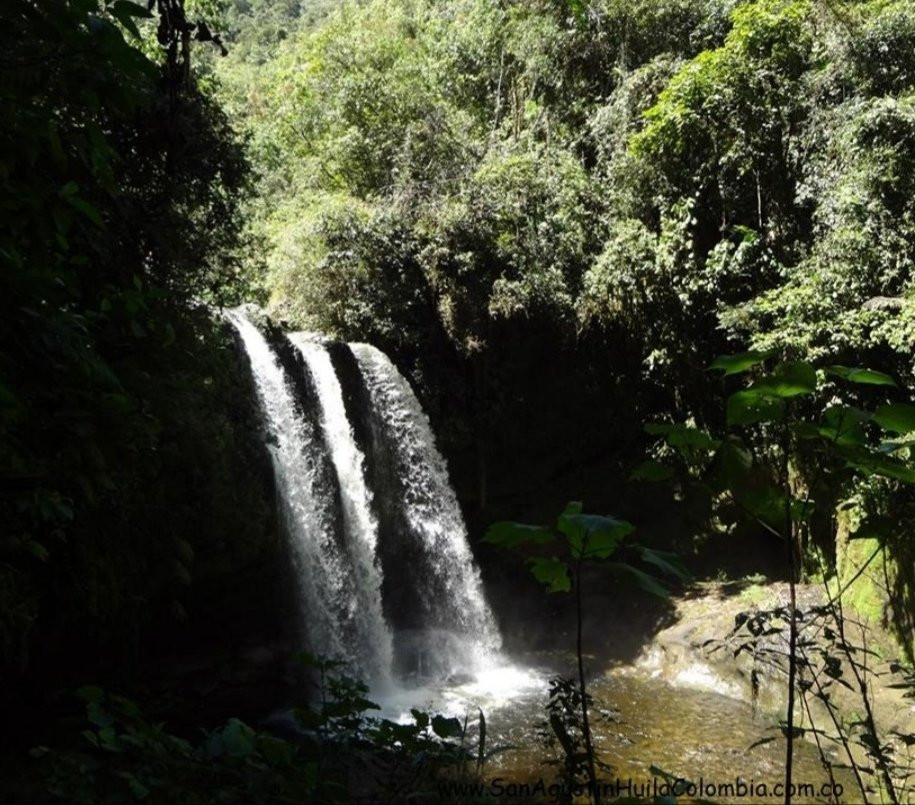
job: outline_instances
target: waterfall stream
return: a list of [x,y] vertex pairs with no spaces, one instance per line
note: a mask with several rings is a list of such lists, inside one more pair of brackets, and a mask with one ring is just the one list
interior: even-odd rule
[[[411,678],[416,685],[450,678],[469,679],[494,670],[502,641],[484,594],[480,574],[469,547],[465,525],[428,420],[407,381],[383,352],[364,344],[349,345],[348,357],[360,388],[360,410],[347,410],[348,402],[326,344],[303,333],[288,336],[282,349],[273,346],[241,309],[227,315],[248,355],[267,429],[279,498],[301,593],[303,618],[313,652],[346,662],[353,673],[383,689],[396,677]],[[355,438],[352,417],[371,424],[372,442],[367,451]]]
[[315,428],[296,402],[293,389],[279,360],[260,331],[239,311],[228,313],[229,321],[237,331],[250,361],[260,404],[270,436],[268,446],[272,457],[281,513],[289,538],[291,555],[297,577],[308,581],[299,585],[304,610],[307,614],[308,628],[313,643],[330,656],[356,661],[353,645],[368,636],[360,633],[355,616],[356,603],[350,592],[354,585],[352,569],[334,534],[333,490],[326,487],[320,465],[322,457]]
[[378,526],[371,509],[371,493],[366,485],[363,455],[356,444],[352,429],[347,419],[342,391],[328,353],[322,345],[301,334],[292,334],[290,340],[302,354],[315,382],[321,410],[321,424],[335,469],[342,503],[346,543],[357,581],[354,591],[357,611],[364,622],[364,631],[370,641],[369,651],[371,663],[379,672],[376,682],[389,682],[392,665],[392,635],[384,616],[382,602],[381,571],[377,561]]
[[351,348],[362,371],[374,409],[381,420],[382,437],[389,445],[403,490],[402,506],[407,527],[413,540],[414,580],[423,613],[413,652],[417,655],[417,672],[453,673],[469,669],[479,670],[490,665],[501,645],[501,639],[484,595],[480,574],[469,548],[466,529],[456,496],[450,484],[445,461],[437,449],[429,420],[406,380],[384,353],[367,344],[351,344]]

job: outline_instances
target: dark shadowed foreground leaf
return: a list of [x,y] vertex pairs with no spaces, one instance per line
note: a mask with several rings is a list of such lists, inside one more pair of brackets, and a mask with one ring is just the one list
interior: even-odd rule
[[654,577],[626,563],[611,562],[603,566],[615,574],[629,577],[643,590],[664,599],[668,599],[670,595],[669,591]]
[[572,588],[566,564],[555,556],[547,558],[532,558],[528,560],[531,567],[531,572],[538,581],[546,586],[548,592],[567,592]]
[[696,428],[682,424],[670,423],[650,423],[645,425],[645,431],[650,434],[664,436],[666,441],[673,447],[680,448],[692,448],[706,450],[711,450],[717,448],[719,442],[708,434]]
[[503,547],[512,548],[526,543],[543,544],[551,542],[554,538],[550,529],[540,526],[529,525],[507,521],[492,524],[487,531],[483,541]]
[[604,559],[610,556],[624,537],[635,530],[631,523],[609,516],[578,513],[572,513],[568,510],[559,516],[557,527],[567,538],[574,558],[595,558]]
[[652,460],[647,460],[634,469],[630,476],[630,480],[640,480],[652,482],[656,482],[666,480],[672,477],[673,473],[672,469],[659,462]]

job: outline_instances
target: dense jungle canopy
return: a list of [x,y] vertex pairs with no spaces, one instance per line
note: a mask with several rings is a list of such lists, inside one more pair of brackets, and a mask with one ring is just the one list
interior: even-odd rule
[[331,12],[327,5],[238,4],[226,20],[229,55],[206,68],[222,103],[247,135],[260,189],[247,214],[265,266],[256,277],[272,309],[296,326],[378,344],[406,363],[458,447],[475,440],[496,456],[495,476],[512,476],[518,469],[497,456],[536,448],[524,433],[543,429],[542,455],[598,453],[609,444],[591,428],[557,429],[535,412],[549,410],[549,419],[593,423],[598,430],[637,433],[647,412],[703,421],[719,408],[703,373],[714,355],[746,348],[780,348],[787,356],[842,363],[873,363],[909,378],[912,310],[907,299],[912,247],[913,12],[907,3],[757,2],[447,2],[350,3]]

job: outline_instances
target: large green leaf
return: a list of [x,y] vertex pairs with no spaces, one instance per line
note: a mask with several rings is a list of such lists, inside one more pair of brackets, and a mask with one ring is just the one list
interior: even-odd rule
[[292,761],[295,753],[292,745],[285,740],[271,735],[257,735],[257,746],[266,761],[272,766],[288,766]]
[[77,689],[76,694],[83,702],[100,704],[105,698],[105,694],[102,688],[92,685],[86,685]]
[[763,422],[779,421],[784,415],[784,401],[778,397],[770,395],[758,389],[747,389],[735,393],[728,398],[726,412],[728,425],[748,425]]
[[750,387],[750,391],[756,390],[766,396],[781,398],[788,398],[800,395],[812,393],[816,388],[816,372],[812,366],[804,362],[781,363],[768,375]]
[[567,537],[574,558],[589,558],[606,559],[614,552],[623,538],[635,529],[631,523],[609,516],[580,513],[580,504],[570,504],[559,518],[557,524],[558,529]]
[[872,417],[874,421],[886,430],[898,433],[907,433],[915,431],[915,406],[904,403],[894,403],[879,406]]
[[129,0],[116,0],[112,7],[112,11],[138,18],[153,18],[153,13],[147,7],[140,5]]
[[103,227],[104,223],[97,209],[93,205],[81,198],[75,195],[69,195],[64,198],[72,207],[82,214],[98,227]]
[[794,422],[790,423],[790,427],[794,435],[799,439],[805,440],[818,439],[823,435],[817,425],[811,422],[803,421],[801,422]]
[[583,503],[580,501],[572,501],[567,503],[560,517],[581,514],[583,511]]
[[221,745],[225,753],[233,757],[246,757],[252,754],[256,748],[256,734],[248,725],[236,718],[231,718],[219,734],[221,739]]
[[885,456],[871,464],[872,471],[877,475],[911,484],[915,484],[915,471],[911,464],[902,461],[889,456]]
[[749,351],[737,354],[720,356],[716,358],[708,369],[718,369],[723,370],[725,375],[729,375],[741,373],[763,362],[775,354],[776,350],[769,350],[765,351]]
[[546,558],[537,557],[528,560],[533,575],[535,579],[546,586],[548,592],[566,592],[572,589],[567,565],[556,556]]
[[541,526],[529,525],[507,521],[502,521],[491,525],[483,538],[484,542],[507,548],[512,548],[526,543],[545,544],[553,541],[554,535],[548,528]]
[[840,456],[846,459],[848,466],[883,477],[899,480],[908,483],[915,483],[915,470],[911,465],[896,458],[866,447],[845,447],[837,446],[836,450]]
[[887,454],[895,453],[903,449],[915,447],[915,433],[910,433],[895,439],[884,440],[875,448],[882,453]]
[[153,16],[151,11],[128,0],[117,0],[109,9],[110,13],[136,38],[140,38],[141,34],[134,21],[133,18],[149,18]]
[[840,405],[829,406],[824,413],[822,423],[816,431],[822,436],[839,445],[861,445],[865,442],[866,436],[862,423],[868,421],[870,415],[865,412],[850,406]]
[[648,563],[652,564],[666,574],[685,581],[690,577],[689,572],[679,557],[675,554],[670,552],[639,546],[635,546],[642,560]]
[[812,501],[799,499],[793,496],[786,500],[784,490],[774,484],[770,484],[743,492],[739,497],[740,504],[757,519],[780,531],[785,527],[786,503],[789,509],[788,514],[793,522],[805,520],[812,514],[814,506]]
[[735,436],[731,435],[722,443],[715,455],[706,477],[706,481],[712,490],[718,493],[742,487],[748,478],[753,468],[753,456],[742,440]]
[[868,369],[847,367],[839,365],[834,365],[826,368],[827,373],[847,380],[859,384],[891,386],[896,388],[896,384],[892,377],[884,373]]
[[607,569],[616,574],[628,577],[636,583],[643,590],[661,598],[667,599],[671,596],[669,590],[661,584],[657,578],[638,569],[627,563],[617,562],[612,562],[605,565]]

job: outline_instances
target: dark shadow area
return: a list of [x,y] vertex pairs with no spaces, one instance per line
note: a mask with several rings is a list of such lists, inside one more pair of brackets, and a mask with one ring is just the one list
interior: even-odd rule
[[[889,602],[888,615],[888,625],[901,645],[909,662],[915,665],[915,542],[909,529],[903,529],[891,533],[885,545],[886,549],[881,566],[882,576]],[[908,518],[900,518],[900,522],[911,522]],[[887,553],[891,561],[887,562]]]

